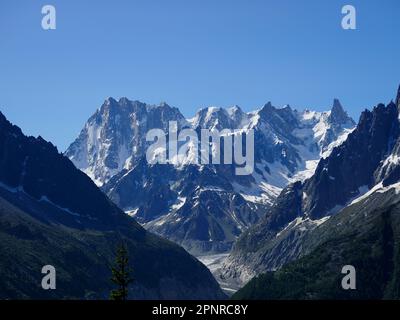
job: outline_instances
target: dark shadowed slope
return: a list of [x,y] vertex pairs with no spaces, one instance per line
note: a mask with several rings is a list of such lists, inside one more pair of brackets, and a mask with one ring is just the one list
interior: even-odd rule
[[[253,279],[233,296],[234,299],[400,299],[400,183],[380,188],[368,195],[360,198],[322,225],[309,233],[304,238],[304,245],[312,249],[310,253],[299,259],[286,265],[280,270],[263,274]],[[342,267],[349,264],[356,268],[356,290],[343,290],[341,283],[342,279],[345,275],[341,273]]]
[[[122,240],[128,245],[135,281],[131,293],[131,298],[211,299],[224,297],[221,290],[209,271],[199,262],[181,248],[146,231],[111,202],[84,173],[75,168],[71,161],[59,153],[55,147],[41,138],[25,137],[19,128],[9,123],[0,112],[0,299],[19,298],[45,299],[52,298],[108,298],[110,287],[110,274],[109,265],[113,262],[115,248]],[[49,291],[41,290],[41,267],[49,263],[57,269],[57,289]]]

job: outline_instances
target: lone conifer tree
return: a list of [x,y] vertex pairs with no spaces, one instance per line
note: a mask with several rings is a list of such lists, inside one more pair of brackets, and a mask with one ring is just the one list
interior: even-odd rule
[[117,249],[115,264],[111,269],[112,273],[111,281],[118,286],[117,288],[111,291],[110,298],[112,300],[127,300],[128,296],[128,285],[134,280],[130,277],[131,271],[129,267],[129,260],[127,248],[123,243]]

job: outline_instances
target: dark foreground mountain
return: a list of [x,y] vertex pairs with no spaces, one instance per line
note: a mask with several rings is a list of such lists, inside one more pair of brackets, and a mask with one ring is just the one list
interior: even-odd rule
[[[276,202],[266,214],[262,221],[247,231],[237,242],[231,254],[224,265],[220,276],[225,280],[229,279],[243,284],[258,274],[279,269],[284,265],[305,255],[315,248],[306,241],[309,232],[325,224],[342,209],[350,204],[356,198],[381,185],[386,186],[400,181],[400,157],[399,114],[398,110],[400,91],[395,102],[391,102],[387,106],[380,104],[371,111],[364,111],[355,130],[350,134],[345,142],[339,146],[335,147],[329,156],[320,160],[313,176],[303,182],[299,181],[288,186],[281,193]],[[348,237],[349,242],[353,241]]]
[[[265,273],[253,279],[233,296],[234,299],[400,299],[400,183],[385,187],[380,186],[358,199],[322,225],[311,231],[303,238],[303,245],[311,251],[302,258],[286,265],[278,271]],[[341,283],[344,276],[341,272],[344,265],[353,265],[356,271],[356,290],[343,290]]]
[[[210,273],[203,265],[181,248],[148,232],[123,212],[106,197],[87,176],[76,168],[69,159],[60,154],[54,146],[41,138],[25,137],[19,128],[9,123],[0,112],[0,299],[26,298],[43,299],[72,298],[76,299],[91,298],[107,299],[111,288],[109,267],[113,262],[116,247],[122,242],[127,243],[135,281],[130,294],[130,298],[175,299],[212,299],[224,297],[218,285]],[[44,265],[52,265],[56,268],[57,280],[57,290],[42,290],[41,285],[42,276],[41,270]]]

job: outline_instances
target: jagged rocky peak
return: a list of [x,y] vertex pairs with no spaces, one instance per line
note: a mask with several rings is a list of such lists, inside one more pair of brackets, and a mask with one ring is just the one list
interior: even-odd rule
[[100,108],[100,111],[104,111],[112,109],[116,111],[122,111],[127,109],[131,112],[138,111],[138,108],[143,109],[148,112],[152,110],[158,109],[175,110],[179,110],[175,107],[171,106],[166,102],[161,102],[157,105],[152,105],[144,103],[138,100],[131,100],[126,97],[121,97],[117,100],[112,97],[108,97],[104,102]]
[[397,118],[398,114],[394,104],[391,103],[386,106],[382,104],[377,105],[372,111],[365,110],[361,115],[359,123],[356,128],[346,141],[340,146],[334,149],[329,157],[320,161],[314,176],[309,179],[305,184],[304,190],[307,195],[307,197],[303,204],[304,210],[311,214],[310,216],[318,218],[334,213],[333,208],[346,205],[351,198],[358,195],[360,191],[373,186],[380,181],[375,181],[374,176],[375,171],[390,152],[389,148],[393,148],[393,141],[398,140],[398,122]]
[[244,119],[248,119],[248,115],[237,105],[235,105],[227,109],[227,111],[230,117],[235,121],[239,123]]
[[340,99],[335,98],[333,102],[333,104],[329,117],[330,122],[336,124],[345,124],[350,121],[353,123],[355,122],[349,117],[347,113],[343,108],[339,100]]
[[213,106],[200,109],[196,114],[190,121],[190,122],[194,128],[198,128],[217,129],[219,130],[224,129],[239,129],[242,125],[244,120],[248,119],[248,115],[240,109],[240,107],[236,105],[232,107],[227,109]]
[[146,145],[145,137],[148,130],[155,128],[161,128],[166,130],[170,121],[178,121],[179,125],[183,126],[186,122],[183,116],[177,108],[169,106],[166,102],[159,105],[150,105],[137,101],[132,101],[125,97],[120,98],[119,100],[109,97],[96,112],[86,123],[79,136],[71,145],[65,153],[74,163],[77,167],[83,171],[88,175],[99,185],[109,180],[112,176],[125,168],[129,167],[134,164],[136,159],[144,154]]
[[271,101],[269,101],[265,104],[264,105],[261,110],[263,110],[267,111],[275,109],[272,104]]
[[[127,108],[127,109],[132,108],[139,108],[146,109],[147,105],[137,100],[133,100],[133,101],[130,100],[126,97],[122,97],[118,100],[117,105],[120,109]],[[113,100],[116,102],[114,99]]]
[[288,112],[293,112],[293,109],[289,106],[291,105],[287,104],[281,107],[277,107],[273,105],[271,101],[268,101],[268,102],[264,104],[262,108],[261,108],[259,112],[269,113],[270,112],[275,112],[280,110],[284,110]]
[[200,109],[197,113],[199,120],[206,120],[212,117],[214,117],[214,118],[220,115],[226,115],[226,113],[224,109],[219,107],[213,106],[208,106],[210,107],[205,107]]
[[[34,136],[25,136],[20,128],[9,121],[0,110],[0,134],[10,138],[6,140],[5,138],[4,143],[18,144],[17,141],[25,140],[29,140],[30,142],[35,144],[39,146],[44,151],[54,152],[58,154],[58,148],[50,142],[45,140],[42,136],[32,137]],[[0,147],[4,147],[2,144]]]
[[397,107],[400,109],[400,85],[399,85],[396,98],[396,102],[395,102]]
[[109,97],[105,100],[103,105],[105,106],[109,106],[118,104],[118,103],[114,98],[110,96],[111,97]]
[[272,140],[274,144],[286,141],[292,144],[297,144],[301,143],[299,138],[294,135],[294,130],[301,127],[301,120],[298,115],[289,105],[285,105],[284,107],[280,108],[273,106],[271,102],[267,102],[262,108],[255,112],[255,116],[251,122],[254,123],[254,128],[259,131],[264,137],[263,139],[267,138]]
[[120,101],[118,101],[112,97],[108,97],[101,106],[99,110],[101,114],[102,113],[110,112],[114,111],[118,111],[118,110],[121,106]]
[[118,101],[112,97],[108,97],[94,115],[88,120],[87,125],[91,123],[95,120],[99,124],[103,124],[103,127],[106,127],[115,123],[115,124],[119,125],[121,120],[129,120],[131,113],[142,114],[140,115],[147,113],[147,105],[139,101],[131,101],[124,97],[120,98]]
[[10,123],[2,112],[0,110],[0,130],[6,130],[13,131],[15,135],[19,135],[23,133],[22,132],[20,128]]
[[163,101],[158,105],[161,107],[170,108],[170,106],[167,102]]
[[285,122],[293,123],[293,124],[297,123],[297,121],[296,112],[289,106],[291,105],[284,105],[284,106],[280,108],[273,106],[271,102],[269,100],[258,112],[258,113],[263,120],[268,121],[273,121],[274,119],[278,120],[278,118],[282,118]]
[[227,110],[230,115],[237,114],[237,113],[242,114],[244,113],[242,109],[239,107],[241,106],[235,105],[231,107],[227,109]]

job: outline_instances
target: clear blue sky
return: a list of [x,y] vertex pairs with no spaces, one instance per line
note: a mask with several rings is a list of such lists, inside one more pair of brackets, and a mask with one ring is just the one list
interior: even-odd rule
[[[62,152],[77,135],[87,119],[108,96],[119,97],[124,96],[150,103],[165,101],[181,109],[185,116],[192,116],[198,107],[211,105],[226,106],[237,104],[247,111],[253,110],[270,100],[276,105],[289,104],[297,109],[309,108],[324,110],[330,105],[333,98],[338,97],[351,115],[357,120],[361,111],[379,102],[387,102],[393,98],[400,81],[400,0],[366,0],[362,1],[312,0],[240,1],[208,0],[110,1],[0,0],[0,110],[28,134],[40,135],[56,144]],[[46,4],[53,4],[57,10],[57,30],[44,32],[41,27],[41,7]],[[341,29],[341,7],[346,4],[353,4],[357,10],[357,31]]]

